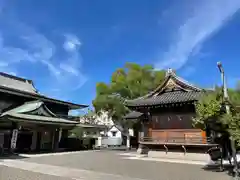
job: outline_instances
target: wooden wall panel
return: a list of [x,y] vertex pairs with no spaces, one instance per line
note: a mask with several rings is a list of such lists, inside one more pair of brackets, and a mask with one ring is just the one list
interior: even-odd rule
[[202,143],[206,143],[206,133],[203,131],[199,129],[180,129],[162,130],[154,130],[150,129],[148,130],[152,132],[148,134],[150,135],[150,134],[152,135],[148,137],[152,137],[153,139],[166,140],[175,139],[177,142],[177,140],[182,141],[190,142],[194,140],[194,141],[198,141]]
[[192,117],[195,115],[192,113],[188,113],[182,114],[184,113],[171,113],[173,114],[167,113],[163,113],[165,114],[153,114],[152,117],[151,125],[153,129],[188,129],[193,128],[192,125]]

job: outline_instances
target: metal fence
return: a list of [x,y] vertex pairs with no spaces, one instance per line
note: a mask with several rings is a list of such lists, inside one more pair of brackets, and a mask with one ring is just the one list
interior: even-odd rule
[[205,137],[189,137],[187,138],[183,137],[179,137],[175,136],[177,137],[154,137],[156,138],[150,137],[141,137],[140,140],[141,143],[154,144],[178,144],[182,145],[187,144],[192,145],[196,144],[203,145],[213,144],[210,141],[210,139]]

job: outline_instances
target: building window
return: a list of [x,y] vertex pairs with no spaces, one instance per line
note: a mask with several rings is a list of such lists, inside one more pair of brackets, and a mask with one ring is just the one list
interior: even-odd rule
[[113,138],[114,137],[116,137],[116,133],[118,132],[114,131],[112,133]]

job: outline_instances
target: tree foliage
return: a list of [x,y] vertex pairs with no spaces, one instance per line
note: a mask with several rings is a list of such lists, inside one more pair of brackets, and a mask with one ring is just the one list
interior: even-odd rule
[[203,130],[206,130],[206,126],[209,120],[210,119],[214,119],[218,122],[221,110],[221,105],[222,103],[217,92],[213,92],[203,96],[201,100],[197,102],[195,106],[196,108],[196,116],[193,121],[193,124],[194,126]]
[[84,129],[81,127],[77,127],[73,128],[71,131],[70,129],[69,136],[69,137],[73,137],[81,139],[83,136]]
[[124,67],[116,70],[112,75],[110,81],[111,82],[107,84],[102,82],[96,84],[96,97],[93,102],[93,105],[96,111],[97,112],[103,110],[108,111],[113,120],[119,122],[124,123],[122,117],[129,111],[124,105],[124,99],[132,99],[137,98],[146,94],[156,88],[163,80],[166,72],[162,70],[158,71],[154,70],[153,66],[147,65],[142,66],[134,63],[126,63]]
[[193,120],[193,125],[204,130],[206,129],[206,125],[210,123],[210,121],[214,122],[215,126],[220,126],[222,132],[228,132],[232,139],[233,138],[239,145],[240,143],[240,113],[237,109],[237,105],[240,105],[240,93],[238,90],[230,89],[228,90],[229,98],[229,102],[225,102],[229,104],[230,104],[230,113],[228,114],[226,113],[226,109],[222,108],[225,107],[223,103],[223,94],[220,89],[222,88],[217,88],[214,92],[206,94],[197,104],[196,102],[196,116]]

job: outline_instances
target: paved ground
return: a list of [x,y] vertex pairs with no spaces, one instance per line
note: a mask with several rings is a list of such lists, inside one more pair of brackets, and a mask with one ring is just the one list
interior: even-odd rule
[[60,177],[56,176],[46,175],[41,173],[37,173],[29,171],[23,170],[16,168],[8,167],[4,166],[0,166],[0,180],[73,180],[70,178]]
[[[203,170],[203,166],[196,165],[172,163],[153,161],[133,160],[125,159],[121,156],[119,154],[124,152],[98,151],[93,152],[89,151],[90,152],[82,152],[71,154],[50,156],[36,157],[14,160],[5,160],[2,164],[10,167],[0,166],[0,180],[19,180],[23,179],[34,180],[69,180],[73,179],[78,180],[110,180],[114,179],[119,180],[196,180],[228,180],[232,178],[225,172],[216,172]],[[44,175],[43,173],[47,174],[49,175]]]

